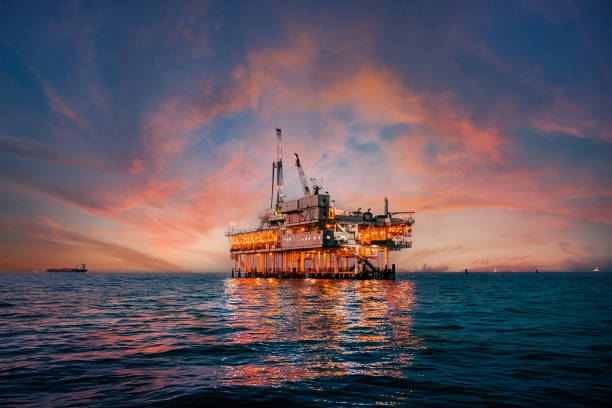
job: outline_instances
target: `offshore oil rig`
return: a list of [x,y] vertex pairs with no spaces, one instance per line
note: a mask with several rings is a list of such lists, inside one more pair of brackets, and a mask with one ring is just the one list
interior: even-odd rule
[[[337,208],[327,192],[323,193],[319,182],[312,178],[309,184],[297,152],[295,161],[303,191],[304,197],[286,202],[283,183],[282,138],[281,129],[276,129],[277,159],[272,165],[272,182],[270,206],[260,218],[259,226],[248,229],[228,228],[226,235],[229,239],[230,256],[234,263],[232,277],[322,278],[353,279],[395,279],[395,264],[389,265],[389,252],[412,247],[411,233],[414,222],[414,211],[389,212],[387,197],[384,201],[384,214],[374,215],[369,210],[362,212],[360,208],[352,212]],[[274,203],[274,191],[277,199]]]

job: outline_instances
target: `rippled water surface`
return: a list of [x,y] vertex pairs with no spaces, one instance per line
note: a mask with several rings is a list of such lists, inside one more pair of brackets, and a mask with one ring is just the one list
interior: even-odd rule
[[406,406],[605,406],[609,398],[612,381],[612,275],[603,273],[400,274],[397,281],[367,281],[232,279],[223,274],[4,274],[0,275],[0,406],[126,406],[253,405],[356,406],[377,404]]

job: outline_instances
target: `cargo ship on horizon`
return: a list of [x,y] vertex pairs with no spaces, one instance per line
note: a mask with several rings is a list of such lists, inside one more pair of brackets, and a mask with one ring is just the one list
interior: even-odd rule
[[88,271],[88,270],[85,265],[86,264],[80,264],[78,267],[74,268],[47,268],[47,272],[79,272],[84,273]]

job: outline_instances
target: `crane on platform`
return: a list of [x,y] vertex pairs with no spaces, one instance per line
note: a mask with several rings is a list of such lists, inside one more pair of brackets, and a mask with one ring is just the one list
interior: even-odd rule
[[310,196],[311,194],[310,189],[308,185],[305,173],[302,166],[301,165],[299,157],[297,153],[294,153],[296,157],[296,167],[297,167],[300,179],[304,193],[305,196]]

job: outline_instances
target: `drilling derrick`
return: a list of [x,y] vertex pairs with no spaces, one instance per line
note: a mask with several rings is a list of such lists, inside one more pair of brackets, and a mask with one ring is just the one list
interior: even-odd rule
[[[285,201],[282,166],[282,142],[281,129],[276,129],[277,157],[272,166],[272,189],[270,199],[270,207],[260,218],[259,227],[248,229],[228,229],[227,234],[230,246],[230,256],[234,263],[232,276],[243,277],[288,277],[378,279],[395,279],[395,264],[389,264],[389,252],[411,247],[414,211],[389,212],[388,199],[384,198],[384,214],[375,216],[371,211],[349,211],[336,208],[329,195],[320,193],[320,185],[314,181],[312,192],[297,153],[296,164],[304,196],[295,200]],[[276,186],[276,206],[272,202]]]
[[281,129],[277,128],[276,130],[277,138],[277,159],[276,163],[277,185],[277,195],[276,208],[278,212],[281,207],[284,200],[284,194],[282,160],[282,142]]

